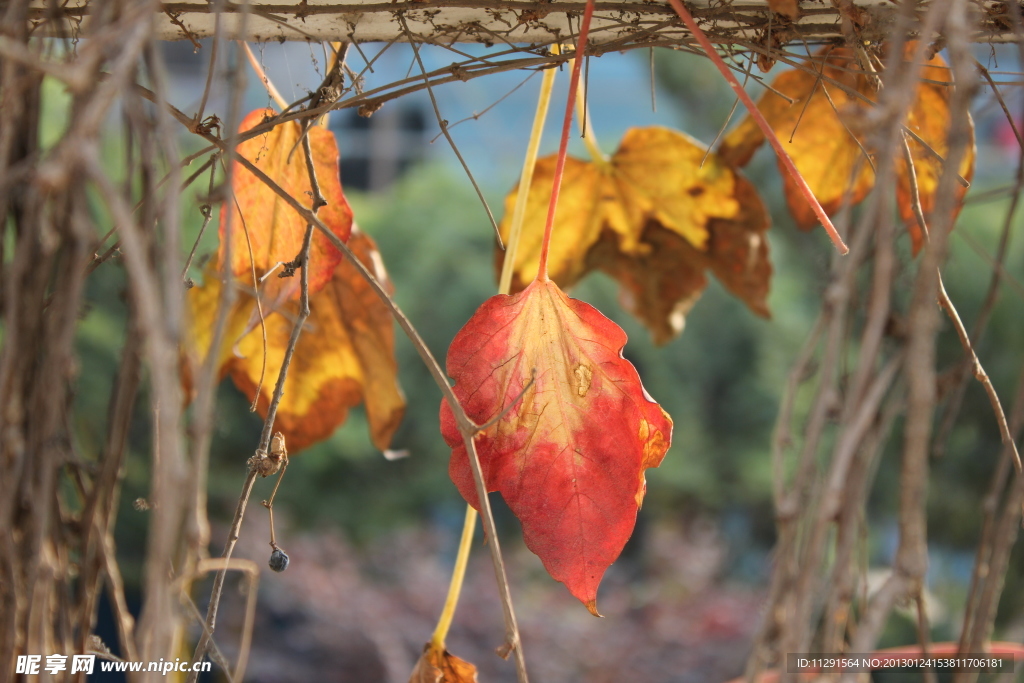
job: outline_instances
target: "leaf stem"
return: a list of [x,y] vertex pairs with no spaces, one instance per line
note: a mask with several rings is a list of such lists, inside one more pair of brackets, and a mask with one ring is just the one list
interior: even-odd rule
[[591,21],[594,10],[594,0],[587,0],[586,6],[580,27],[580,31],[567,99],[566,108],[553,182],[552,190],[539,261],[537,279],[544,282],[549,280],[547,267],[549,247],[565,163],[569,135],[573,114],[573,110],[579,84],[582,63],[581,59],[585,54]]
[[270,80],[249,46],[246,41],[237,41],[243,49],[253,70],[264,86],[270,96],[279,107],[284,111],[289,110],[289,104],[283,97]]
[[[505,252],[499,286],[499,294],[509,294],[511,290],[511,280],[515,262],[515,257],[520,240],[528,196],[536,163],[540,143],[550,103],[552,89],[557,69],[551,68],[544,71],[535,114],[519,184],[519,189]],[[446,637],[451,625],[461,592],[478,514],[472,506],[467,504],[464,526],[446,601],[430,644],[437,650],[444,651]],[[559,44],[554,44],[551,49],[553,54],[559,54]]]
[[[530,189],[535,169],[541,139],[550,103],[552,89],[557,69],[549,68],[544,72],[534,120],[518,187],[516,202],[513,212],[511,226],[508,236],[502,269],[499,281],[499,293],[508,294],[511,290],[511,282]],[[552,46],[552,54],[558,54],[560,47],[556,44]]]
[[[586,87],[582,79],[578,83],[577,91],[576,110],[577,123],[591,159],[594,165],[603,170],[611,166],[605,154],[601,150],[591,124],[591,119],[586,96]],[[571,69],[575,66],[575,58],[569,61]]]
[[445,639],[450,628],[461,592],[473,539],[478,513],[472,506],[467,505],[465,519],[459,547],[447,597],[438,623],[431,640],[431,645],[437,650],[442,652],[445,648]]
[[849,250],[846,245],[788,154],[784,149],[776,134],[748,94],[724,62],[710,41],[698,25],[681,0],[667,0],[722,75],[748,110],[751,116],[775,151],[784,166],[809,204],[839,252],[845,255]]

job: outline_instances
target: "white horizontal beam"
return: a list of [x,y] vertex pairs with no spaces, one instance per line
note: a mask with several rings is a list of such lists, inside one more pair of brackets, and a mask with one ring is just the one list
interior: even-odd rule
[[[276,2],[224,3],[221,18],[222,36],[255,40],[295,40],[404,41],[425,39],[443,43],[464,42],[546,44],[574,35],[585,3],[579,0],[544,2],[489,0],[436,0],[389,2],[355,0],[344,2],[280,0]],[[766,0],[739,0],[733,3],[701,0],[690,5],[703,27],[716,42],[776,46],[796,40],[822,40],[842,36],[839,10],[830,1],[806,0],[800,3],[800,17],[792,22],[771,11]],[[597,43],[621,43],[624,49],[632,46],[677,41],[688,37],[666,3],[649,0],[597,0],[591,40]],[[170,40],[196,39],[213,35],[217,26],[213,9],[222,4],[215,2],[166,2],[157,18],[159,37]],[[865,40],[881,40],[890,26],[895,4],[886,0],[859,0],[855,2],[858,36]],[[71,32],[88,18],[90,0],[74,0],[57,8],[44,0],[35,0],[34,19],[44,23],[62,20]],[[976,41],[1000,42],[1014,39],[1003,2],[987,2],[981,6],[984,15]]]

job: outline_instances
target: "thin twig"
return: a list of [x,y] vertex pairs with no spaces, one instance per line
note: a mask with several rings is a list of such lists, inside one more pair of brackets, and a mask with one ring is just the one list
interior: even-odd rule
[[[299,312],[286,347],[274,392],[268,408],[260,440],[259,452],[264,452],[268,450],[277,410],[284,392],[284,385],[296,346],[304,324],[309,315],[309,259],[314,224],[308,223],[303,239],[302,247],[295,260],[301,266]],[[311,212],[313,218],[326,202],[322,195],[317,181],[308,135],[301,139],[313,195],[313,206]]]
[[237,41],[245,53],[248,61],[251,67],[258,77],[272,100],[283,110],[287,110],[290,108],[288,103],[270,80],[262,66],[255,56],[247,42],[243,41]]
[[[229,662],[210,633],[210,640],[209,655],[211,660],[221,669],[229,683],[232,683],[234,679],[231,675],[232,668]],[[203,631],[205,635],[209,633],[207,626],[200,612],[191,597],[186,592],[182,591],[181,598],[183,605],[187,608]]]
[[[1021,459],[998,395],[988,375],[985,371],[977,355],[968,333],[958,313],[945,288],[941,272],[937,270],[937,279],[939,302],[953,324],[961,344],[969,359],[974,376],[985,389],[998,424],[1003,444],[1011,449],[1017,473],[1021,473],[1022,469]],[[906,162],[912,207],[917,221],[925,238],[929,238],[928,224],[922,208],[916,174],[908,142],[903,138],[903,151]]]
[[182,271],[182,278],[188,286],[191,281],[188,274],[200,242],[212,218],[213,214],[212,206],[208,203],[213,194],[214,189],[216,164],[211,162],[210,167],[210,179],[206,202],[200,206],[200,211],[203,216],[203,222],[198,233]]
[[[195,665],[202,661],[208,651],[216,623],[227,570],[223,569],[215,574],[211,595],[206,617],[204,631],[193,654],[193,672],[198,676]],[[250,496],[257,477],[257,471],[254,467],[250,466],[238,501],[222,556],[222,560],[229,561],[239,538],[241,526]]]
[[[198,128],[203,120],[206,106],[211,90],[215,70],[219,47],[222,40],[222,17],[224,0],[217,0],[211,4],[214,12],[214,38],[212,44],[209,64],[204,89],[197,112],[193,120],[193,129]],[[199,45],[192,39],[198,50]]]
[[[219,351],[226,333],[228,317],[236,298],[235,288],[231,285],[233,278],[234,224],[232,211],[226,211],[222,227],[223,252],[220,273],[222,283],[210,346],[201,368],[192,427],[193,447],[196,453],[196,471],[194,475],[193,514],[197,520],[205,519],[207,500],[208,459],[212,434],[212,418],[215,387],[219,369]],[[216,140],[215,147],[234,151],[239,143],[238,122],[241,117],[241,100],[244,87],[244,72],[236,59],[227,76],[230,92],[226,124],[228,133],[226,142]],[[226,577],[226,569],[215,574],[206,615],[204,633],[193,654],[192,671],[187,678],[187,683],[195,683],[198,677],[197,666],[203,659],[215,628],[222,593]],[[255,472],[250,470],[247,475],[221,557],[227,561],[231,558],[240,533],[241,525],[255,479]],[[229,164],[224,167],[224,188],[229,197],[234,200],[233,188],[234,166]],[[197,540],[205,546],[209,543],[208,523]],[[181,112],[167,104],[168,111],[183,124]],[[248,20],[248,13],[243,11],[240,23],[243,32]]]
[[[450,130],[465,122],[472,121],[477,121],[506,99],[517,91],[534,77],[538,72],[533,72],[500,97],[482,110],[448,125],[446,129]],[[444,134],[440,133],[429,141],[431,144]]]
[[[708,145],[704,155],[698,167],[703,168],[705,162],[713,149],[724,134],[732,119],[740,102],[737,96],[734,100],[726,117],[712,141]],[[752,58],[748,62],[745,69],[744,78],[742,85],[745,88],[749,79],[754,62]],[[652,63],[652,77],[653,75],[653,61]]]
[[399,20],[408,38],[413,51],[415,60],[418,64],[441,132],[448,142],[463,168],[484,208],[489,220],[492,225],[498,243],[503,247],[499,228],[487,201],[461,153],[450,134],[448,121],[443,118],[420,54],[419,47],[410,32],[403,16],[399,15]]
[[939,300],[941,305],[954,325],[962,346],[969,357],[974,377],[984,387],[999,427],[1002,442],[1010,449],[1015,467],[1019,474],[1022,470],[1021,460],[1016,443],[1010,431],[1006,416],[997,393],[989,377],[979,360],[965,328],[956,309],[945,290],[944,284],[940,274],[939,279]]
[[[1018,284],[1014,277],[1006,273],[1003,266],[1008,252],[1011,231],[1024,187],[1024,144],[1022,144],[1018,156],[1015,182],[994,258],[989,257],[993,270],[985,297],[979,309],[970,337],[970,345],[975,348],[979,345],[994,307],[1004,280],[1012,285]],[[955,383],[947,402],[944,416],[937,430],[932,451],[937,455],[941,454],[948,436],[952,429],[961,406],[973,365],[968,357],[956,373]],[[960,231],[960,235],[974,248],[975,244],[972,238]]]

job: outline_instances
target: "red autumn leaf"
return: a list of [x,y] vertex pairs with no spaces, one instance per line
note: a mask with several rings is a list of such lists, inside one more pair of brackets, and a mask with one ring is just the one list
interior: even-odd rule
[[[307,222],[258,178],[236,162],[233,166],[232,188],[235,201],[223,204],[220,216],[221,244],[216,261],[222,262],[225,254],[224,238],[227,218],[232,216],[231,269],[237,278],[251,282],[254,274],[258,278],[279,264],[293,261],[300,253]],[[240,143],[237,152],[265,173],[292,196],[310,206],[312,188],[300,139],[301,126],[293,121],[276,126],[268,132]],[[318,216],[340,239],[347,241],[352,228],[352,212],[342,192],[339,175],[339,153],[334,136],[321,126],[311,126],[308,132],[318,186],[327,204],[319,209]],[[327,284],[343,255],[317,230],[311,243],[309,289],[314,294]],[[264,284],[264,294],[272,301],[298,297],[298,278],[283,279],[271,278]],[[240,133],[253,128],[275,112],[269,109],[260,109],[250,113],[240,124]]]
[[[475,438],[488,491],[499,491],[522,524],[526,545],[540,557],[549,573],[563,584],[596,615],[597,588],[607,568],[617,558],[631,534],[645,491],[644,470],[660,465],[671,439],[672,419],[647,394],[634,367],[620,355],[626,341],[626,333],[589,304],[569,298],[550,280],[536,280],[515,296],[497,295],[483,304],[453,340],[447,358],[448,374],[457,381],[453,391],[470,418],[479,425],[489,422],[510,406],[506,415]],[[447,402],[441,403],[441,431],[452,450],[450,476],[467,502],[479,509],[479,501],[463,441]]]

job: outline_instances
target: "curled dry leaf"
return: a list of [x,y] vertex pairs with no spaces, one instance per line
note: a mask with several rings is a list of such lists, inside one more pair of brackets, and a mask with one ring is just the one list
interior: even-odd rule
[[[275,423],[293,452],[326,438],[346,420],[348,409],[364,401],[374,446],[385,451],[404,413],[405,400],[397,381],[392,318],[389,311],[347,259],[337,265],[329,282],[316,294],[310,297],[310,313],[293,355]],[[247,326],[255,308],[255,299],[242,292],[231,314],[218,364],[222,373],[229,373],[238,388],[252,401],[262,372],[264,348],[260,326]],[[257,402],[258,413],[265,418],[298,310],[297,301],[290,301],[267,313],[267,372]],[[215,269],[208,269],[204,286],[191,289],[188,294],[194,360],[206,356],[221,286]],[[372,239],[354,228],[348,246],[383,284],[390,286]]]
[[[485,302],[452,341],[447,360],[447,372],[456,381],[454,392],[471,420],[483,425],[507,412],[475,437],[487,490],[500,492],[522,525],[526,545],[537,554],[552,577],[561,582],[596,615],[597,588],[607,568],[619,555],[632,532],[645,491],[645,469],[659,466],[671,442],[672,420],[646,392],[634,367],[620,355],[626,341],[625,333],[592,306],[566,296],[553,281],[535,281],[514,296],[498,295]],[[441,402],[441,427],[445,440],[453,449],[449,473],[464,498],[479,510],[479,501],[462,437],[447,402]]]
[[437,649],[429,642],[424,648],[424,652],[414,668],[408,683],[477,683],[477,671],[474,665],[462,659],[451,654],[446,649]]
[[[650,328],[657,343],[665,343],[681,331],[683,318],[706,286],[705,270],[711,268],[727,287],[760,315],[768,316],[767,298],[771,269],[764,232],[769,228],[769,218],[754,188],[742,176],[707,151],[705,147],[685,134],[659,127],[629,129],[609,162],[597,163],[568,158],[549,253],[549,274],[560,286],[568,288],[593,269],[603,269],[621,282],[628,308]],[[538,160],[532,183],[515,265],[513,287],[516,291],[536,275],[555,163],[554,156]],[[506,198],[506,214],[500,226],[503,238],[507,238],[518,188]]]
[[[783,72],[772,82],[772,88],[795,101],[790,102],[768,90],[757,104],[826,212],[833,215],[846,203],[853,204],[862,200],[876,183],[867,120],[878,94],[874,76],[864,72],[851,49],[825,47],[805,68]],[[924,141],[934,153],[907,135],[919,187],[921,204],[926,216],[932,207],[944,158],[948,152],[948,132],[950,124],[948,70],[942,58],[936,55],[924,64],[905,126]],[[744,166],[765,138],[750,116],[725,137],[720,154],[728,163]],[[923,234],[914,215],[907,165],[903,154],[897,154],[897,199],[901,216],[910,230],[915,254],[923,243]],[[819,223],[789,174],[781,171],[787,203],[798,227],[810,230]],[[973,129],[971,125],[971,146],[958,172],[969,182],[974,168]],[[905,58],[912,59],[917,43],[911,42],[906,45]],[[959,185],[957,210],[967,189]]]
[[[220,215],[221,246],[216,260],[222,261],[225,253],[224,239],[228,217],[232,220],[231,270],[237,278],[252,282],[253,272],[259,278],[279,264],[292,262],[300,255],[307,222],[258,178],[237,162],[232,166],[234,202],[224,202]],[[276,126],[265,134],[256,136],[239,144],[236,151],[264,172],[290,194],[308,206],[312,204],[312,188],[300,139],[301,126],[295,122],[287,122]],[[339,176],[339,153],[334,136],[321,126],[311,126],[308,133],[318,186],[327,204],[319,209],[318,216],[341,240],[347,240],[352,228],[352,213],[342,191]],[[310,293],[318,291],[328,283],[342,255],[323,234],[314,231],[310,252]],[[272,301],[298,298],[298,278],[267,279],[263,287],[264,295]],[[240,133],[254,128],[276,112],[269,109],[259,109],[248,114],[240,125]]]

